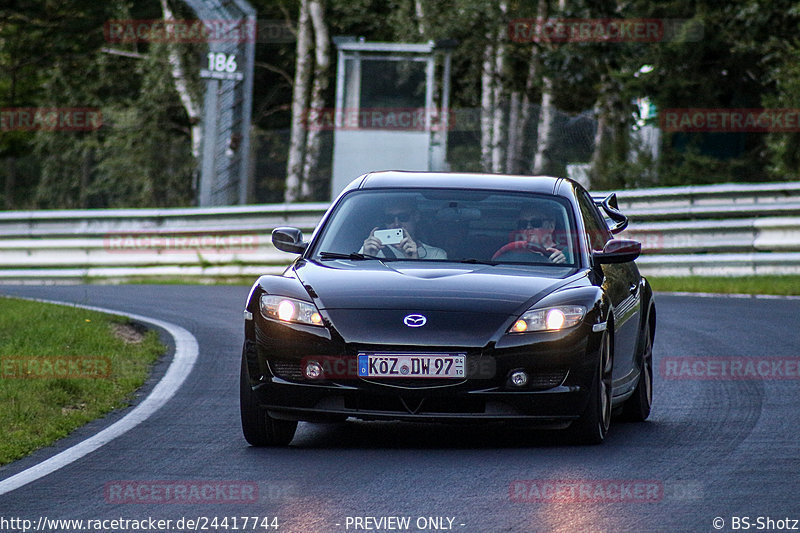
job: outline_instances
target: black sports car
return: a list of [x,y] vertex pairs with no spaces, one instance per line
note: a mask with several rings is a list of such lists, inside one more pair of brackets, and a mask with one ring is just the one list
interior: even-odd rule
[[241,376],[241,416],[245,440],[254,445],[287,445],[293,438],[298,421],[374,420],[443,421],[514,421],[567,429],[581,442],[599,443],[606,437],[613,411],[631,420],[647,419],[652,399],[652,345],[657,321],[652,290],[633,262],[642,249],[638,242],[612,238],[628,224],[612,195],[599,202],[573,180],[548,177],[391,171],[366,174],[353,181],[331,206],[307,243],[299,229],[284,227],[273,230],[272,243],[280,250],[300,254],[281,276],[260,276],[247,300]]

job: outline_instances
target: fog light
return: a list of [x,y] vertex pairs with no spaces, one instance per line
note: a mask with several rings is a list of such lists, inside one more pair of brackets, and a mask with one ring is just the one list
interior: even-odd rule
[[526,372],[519,370],[513,372],[510,376],[510,381],[514,386],[521,387],[525,386],[528,382],[528,376]]
[[309,361],[306,365],[304,369],[304,373],[307,378],[312,379],[319,379],[322,375],[323,371],[322,367],[318,362],[314,361]]

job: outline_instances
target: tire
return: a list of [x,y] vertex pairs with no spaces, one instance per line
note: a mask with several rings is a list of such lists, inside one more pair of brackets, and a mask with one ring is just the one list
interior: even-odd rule
[[575,442],[582,444],[599,444],[604,441],[609,429],[611,420],[612,378],[613,361],[611,353],[611,346],[610,333],[605,331],[601,340],[600,355],[595,376],[590,391],[590,397],[587,407],[578,420],[572,423],[568,429]]
[[639,380],[633,394],[623,405],[623,419],[628,421],[639,422],[646,420],[650,414],[652,403],[653,387],[652,352],[652,333],[649,324],[645,324],[644,345],[641,356]]
[[297,421],[278,420],[271,417],[258,404],[257,399],[250,386],[246,360],[243,354],[240,375],[240,409],[243,434],[246,441],[253,446],[287,446],[293,438],[297,427]]

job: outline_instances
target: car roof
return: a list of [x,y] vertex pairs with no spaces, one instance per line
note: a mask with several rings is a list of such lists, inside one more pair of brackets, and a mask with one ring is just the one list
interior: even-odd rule
[[444,188],[498,190],[533,192],[545,194],[557,194],[557,186],[561,183],[571,181],[560,178],[549,176],[532,176],[474,173],[428,172],[405,171],[381,171],[367,173],[351,183],[347,189],[386,188]]

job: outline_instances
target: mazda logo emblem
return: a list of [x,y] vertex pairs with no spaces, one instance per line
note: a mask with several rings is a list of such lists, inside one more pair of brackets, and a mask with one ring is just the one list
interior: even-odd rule
[[406,326],[411,327],[421,327],[425,325],[428,319],[424,316],[419,314],[412,314],[406,316],[403,320]]

